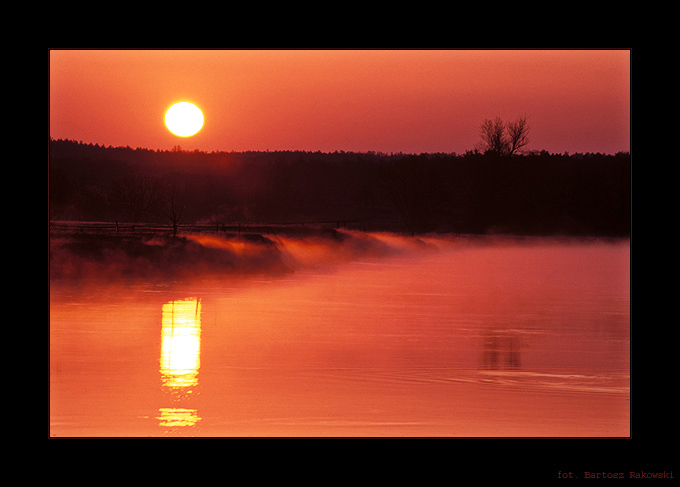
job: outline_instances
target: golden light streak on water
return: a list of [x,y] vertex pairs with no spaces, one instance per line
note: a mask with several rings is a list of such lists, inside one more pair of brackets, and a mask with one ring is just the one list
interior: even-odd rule
[[[192,393],[194,388],[198,385],[198,375],[200,367],[201,315],[201,301],[196,299],[170,301],[162,306],[162,317],[160,369],[163,388],[177,401]],[[200,419],[196,409],[177,407],[161,407],[157,418],[161,427],[194,426]]]
[[159,415],[157,418],[161,427],[171,428],[176,427],[180,427],[193,426],[200,421],[196,409],[178,408],[159,408]]

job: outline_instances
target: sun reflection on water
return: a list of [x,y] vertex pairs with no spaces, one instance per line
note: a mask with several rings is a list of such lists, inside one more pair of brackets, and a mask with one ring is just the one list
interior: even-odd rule
[[160,415],[157,417],[160,426],[169,428],[176,427],[194,426],[200,419],[197,414],[197,409],[177,408],[159,408]]
[[[198,375],[200,367],[201,313],[201,303],[199,299],[189,299],[172,301],[163,305],[162,310],[162,317],[160,370],[163,389],[170,393],[174,401],[181,401],[187,398],[198,384]],[[196,409],[177,407],[159,408],[159,425],[164,427],[193,426],[200,420]]]

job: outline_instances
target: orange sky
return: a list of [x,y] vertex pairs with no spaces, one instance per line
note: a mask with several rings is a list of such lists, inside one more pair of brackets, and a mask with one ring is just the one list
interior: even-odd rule
[[[465,152],[479,143],[479,127],[485,118],[511,119],[526,113],[532,126],[529,150],[612,153],[630,150],[630,50],[594,50],[560,51],[536,50],[469,51],[455,50],[315,50],[311,51],[213,50],[204,51],[108,50],[50,50],[50,137],[107,145],[167,149],[179,144],[183,149],[213,151],[277,150],[419,152]],[[192,101],[204,111],[205,125],[197,135],[182,139],[170,133],[164,125],[164,112],[175,101]]]

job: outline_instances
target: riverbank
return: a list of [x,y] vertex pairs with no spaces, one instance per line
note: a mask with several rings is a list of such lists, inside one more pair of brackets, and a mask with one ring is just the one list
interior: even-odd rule
[[413,251],[435,251],[442,245],[453,245],[461,249],[471,245],[499,245],[542,242],[547,243],[597,241],[609,242],[621,240],[607,238],[539,237],[504,235],[450,235],[428,234],[412,236],[393,233],[375,233],[318,226],[300,226],[281,227],[275,233],[270,229],[266,232],[214,231],[184,231],[174,236],[167,232],[97,231],[92,226],[85,231],[59,231],[49,234],[49,280],[75,280],[94,277],[105,280],[159,278],[185,278],[203,275],[209,276],[285,275],[303,268],[330,266],[365,258],[377,258]]
[[368,234],[324,228],[294,227],[275,234],[224,232],[187,232],[174,236],[165,234],[76,232],[52,234],[49,241],[49,274],[51,280],[96,277],[110,280],[124,278],[180,278],[201,275],[285,275],[297,268],[345,261],[363,257],[377,257],[396,250],[384,242]]

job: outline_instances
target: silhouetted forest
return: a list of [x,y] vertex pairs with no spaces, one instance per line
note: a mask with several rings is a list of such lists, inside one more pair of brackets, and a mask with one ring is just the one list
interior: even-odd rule
[[285,151],[263,152],[187,152],[178,147],[166,151],[99,146],[71,140],[49,140],[49,220],[108,221],[158,223],[281,223],[352,220],[357,229],[409,232],[498,233],[530,235],[629,236],[631,228],[631,154],[550,154],[545,151],[507,157],[470,151],[463,154],[429,153],[425,154]]

